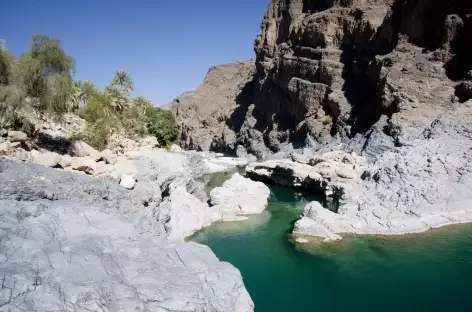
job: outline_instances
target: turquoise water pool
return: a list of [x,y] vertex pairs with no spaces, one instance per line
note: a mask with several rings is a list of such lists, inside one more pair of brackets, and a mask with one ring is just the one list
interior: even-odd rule
[[[267,211],[244,222],[216,224],[196,235],[193,240],[209,246],[220,259],[231,263],[241,271],[246,287],[254,301],[257,312],[304,311],[472,311],[472,226],[449,227],[414,236],[397,238],[361,237],[349,237],[338,243],[326,244],[301,251],[289,242],[289,234],[304,205],[312,199],[285,188],[271,187],[271,196]],[[212,181],[215,185],[223,182],[223,175],[218,182]]]

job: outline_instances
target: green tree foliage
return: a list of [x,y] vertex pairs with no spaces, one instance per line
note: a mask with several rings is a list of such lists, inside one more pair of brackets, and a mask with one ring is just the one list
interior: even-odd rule
[[72,78],[75,68],[75,64],[73,58],[67,55],[61,45],[59,40],[54,38],[50,38],[44,35],[35,35],[31,38],[33,42],[30,51],[22,54],[18,63],[15,67],[15,81],[25,94],[27,96],[39,99],[39,105],[38,109],[54,113],[60,115],[71,109],[68,105],[73,90],[72,85]]
[[33,35],[30,51],[22,54],[18,62],[9,54],[4,45],[0,44],[0,127],[19,124],[23,128],[24,123],[17,111],[24,109],[33,109],[41,114],[50,113],[58,118],[67,112],[74,112],[86,120],[86,128],[84,132],[73,135],[70,139],[81,139],[98,149],[105,148],[109,138],[113,133],[120,132],[132,137],[150,134],[155,135],[161,144],[168,144],[174,141],[178,135],[178,128],[172,113],[156,107],[144,97],[140,96],[131,98],[130,93],[134,87],[133,81],[130,75],[122,70],[116,71],[109,86],[102,90],[97,89],[90,81],[74,81],[73,76],[75,69],[75,64],[73,58],[67,55],[61,45],[59,40],[43,35]]
[[112,99],[111,104],[114,110],[120,112],[129,107],[130,102],[129,95],[128,93],[117,87],[112,86],[108,86],[107,88],[106,86],[105,92],[109,94],[111,98]]
[[0,42],[0,85],[7,85],[11,83],[12,82],[13,74],[14,57],[9,53],[3,43],[4,42]]
[[129,74],[122,70],[117,70],[119,71],[116,71],[112,79],[110,86],[118,89],[125,92],[125,93],[129,94],[129,92],[133,90],[134,86],[132,79]]
[[149,133],[155,135],[159,142],[167,145],[173,142],[178,138],[179,131],[174,117],[170,111],[159,108],[154,106],[149,106],[147,112],[147,125]]
[[14,123],[17,115],[15,114],[24,106],[24,96],[21,92],[21,90],[14,86],[10,85],[0,85],[0,128],[9,126]]
[[148,107],[152,106],[152,103],[144,97],[142,96],[138,96],[133,99],[133,103],[137,110],[138,114],[142,116],[146,115]]

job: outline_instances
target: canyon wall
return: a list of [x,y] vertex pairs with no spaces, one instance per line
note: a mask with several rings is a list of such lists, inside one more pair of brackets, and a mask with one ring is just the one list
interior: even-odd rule
[[[197,122],[190,130],[183,126],[181,144],[187,148],[195,148],[194,144],[188,144],[189,133],[193,134],[192,141],[199,141],[197,132],[213,143],[198,144],[198,148],[222,151],[247,151],[262,159],[274,153],[286,153],[304,146],[319,150],[338,148],[355,151],[373,159],[386,150],[406,144],[421,133],[440,113],[472,97],[472,49],[471,45],[472,21],[472,2],[464,0],[437,1],[425,0],[272,0],[264,17],[260,32],[255,41],[256,72],[252,79],[246,76],[242,89],[240,79],[219,80],[209,98],[219,94],[224,94],[229,85],[239,85],[234,90],[244,90],[244,101],[237,103],[238,93],[225,98],[232,104],[211,106],[226,117],[219,119],[231,132],[217,130],[209,134],[202,130],[209,128],[207,120]],[[201,119],[202,114],[184,116],[180,114],[178,118],[182,124]],[[198,107],[209,105],[209,101],[200,99],[194,101]],[[252,95],[247,91],[252,87]],[[252,73],[248,69],[244,74]]]

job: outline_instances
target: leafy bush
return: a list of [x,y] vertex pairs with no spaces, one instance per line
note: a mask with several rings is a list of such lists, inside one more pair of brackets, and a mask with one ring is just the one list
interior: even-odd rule
[[0,127],[6,127],[12,125],[17,117],[17,112],[23,107],[24,101],[24,97],[20,89],[14,86],[6,86],[0,85]]
[[97,122],[95,121],[109,117],[113,113],[112,108],[112,98],[106,93],[102,92],[98,92],[90,98],[84,107],[80,110],[79,115],[80,117],[84,118],[87,122],[92,123]]
[[14,58],[6,49],[3,45],[4,44],[0,43],[0,85],[7,85],[11,83],[12,82],[13,74],[13,70]]
[[168,145],[174,142],[178,138],[179,130],[174,117],[170,111],[159,108],[154,106],[150,106],[147,110],[147,125],[149,133],[155,135],[159,142]]
[[73,134],[68,140],[76,141],[80,140],[85,142],[96,149],[100,151],[104,150],[107,146],[109,137],[110,137],[112,132],[112,128],[108,125],[104,125],[97,123],[87,123],[85,132],[82,132]]
[[148,134],[147,125],[146,115],[141,113],[140,107],[133,105],[123,110],[121,121],[122,127],[128,134],[132,135],[143,136]]
[[67,55],[61,46],[59,40],[42,35],[34,35],[32,38],[33,42],[30,51],[22,54],[18,63],[14,69],[14,79],[16,83],[27,96],[38,99],[39,106],[35,108],[41,111],[47,111],[59,115],[71,110],[69,106],[69,99],[72,93],[72,75],[75,69],[74,59]]

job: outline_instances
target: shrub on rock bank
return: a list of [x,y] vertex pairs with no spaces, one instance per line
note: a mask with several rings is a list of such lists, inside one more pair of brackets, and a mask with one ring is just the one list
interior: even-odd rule
[[102,91],[97,90],[77,113],[88,122],[86,130],[82,133],[75,134],[71,139],[81,139],[97,149],[102,150],[106,147],[108,140],[113,133],[121,132],[130,137],[138,137],[146,135],[154,135],[162,145],[166,145],[170,144],[176,140],[178,136],[178,128],[175,120],[171,112],[155,107],[152,103],[142,96],[131,98],[129,91],[133,86],[131,78],[125,73],[121,71],[117,71],[109,86]]

